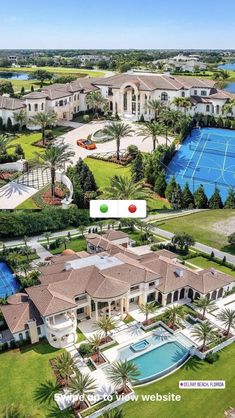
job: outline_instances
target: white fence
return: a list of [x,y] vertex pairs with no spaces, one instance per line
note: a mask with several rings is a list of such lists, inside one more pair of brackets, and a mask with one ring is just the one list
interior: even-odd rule
[[25,168],[27,161],[22,159],[15,162],[0,164],[0,171],[13,171],[22,172],[26,169]]

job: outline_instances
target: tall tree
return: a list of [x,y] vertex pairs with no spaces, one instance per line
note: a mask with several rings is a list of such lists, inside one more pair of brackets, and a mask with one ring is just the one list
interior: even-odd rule
[[194,206],[194,198],[192,192],[190,190],[188,182],[187,182],[184,187],[182,191],[182,194],[183,208],[193,208]]
[[118,361],[112,364],[112,366],[107,370],[108,376],[108,377],[112,382],[114,385],[122,389],[122,390],[125,394],[128,390],[128,389],[127,385],[129,381],[131,383],[135,382],[139,375],[139,371],[136,365],[133,363],[129,361],[125,360],[126,361]]
[[200,309],[202,309],[202,317],[204,320],[206,312],[215,305],[214,301],[206,297],[200,297],[200,298],[194,301],[195,305]]
[[155,121],[153,122],[147,122],[138,130],[137,135],[142,136],[145,138],[143,140],[150,138],[152,139],[153,147],[153,152],[156,148],[156,142],[158,145],[158,140],[157,136],[161,134],[163,131],[163,126]]
[[113,176],[110,181],[110,186],[103,189],[104,196],[109,199],[119,199],[123,200],[140,199],[146,199],[149,195],[149,190],[144,187],[143,181],[138,181],[140,182],[135,183],[132,179],[125,176]]
[[26,125],[27,120],[27,116],[26,111],[25,109],[22,109],[18,112],[14,112],[13,116],[14,118],[15,123],[19,125],[19,130],[22,131],[23,126]]
[[155,121],[157,121],[161,112],[165,107],[166,106],[165,103],[160,100],[158,100],[152,99],[147,102],[147,108],[151,110],[153,112]]
[[154,191],[159,195],[163,197],[165,196],[166,187],[167,187],[165,171],[163,169],[159,171],[158,172],[155,182],[154,187]]
[[46,111],[44,112],[39,112],[34,116],[29,119],[29,124],[31,124],[33,126],[40,126],[42,135],[42,140],[44,146],[45,144],[45,133],[46,127],[56,124],[57,120],[57,116],[55,112],[53,111]]
[[138,182],[142,180],[144,177],[144,163],[142,154],[139,151],[138,153],[132,164],[131,170],[132,174],[132,178],[134,182]]
[[194,198],[195,206],[197,209],[201,209],[209,207],[208,206],[208,200],[206,194],[205,194],[203,185],[200,185],[196,191],[194,193]]
[[35,153],[37,155],[38,159],[37,163],[40,164],[40,159],[42,160],[42,164],[43,164],[45,168],[49,168],[50,169],[51,179],[51,193],[52,197],[54,197],[55,191],[55,182],[56,170],[59,169],[64,169],[65,163],[71,162],[71,157],[75,155],[74,151],[71,151],[69,145],[65,144],[63,144],[59,146],[60,147],[54,145],[49,148],[47,148],[43,154]]
[[223,204],[219,191],[220,190],[216,187],[214,192],[210,198],[208,204],[210,209],[221,209],[223,208]]
[[117,154],[116,155],[118,161],[120,158],[120,143],[122,138],[132,136],[130,135],[134,132],[132,128],[128,125],[122,122],[111,122],[108,126],[103,129],[103,133],[108,136],[109,136],[116,141],[117,150]]
[[225,308],[220,311],[220,312],[217,316],[217,317],[226,328],[226,332],[228,336],[229,335],[231,327],[235,328],[235,310],[227,308]]
[[182,208],[183,205],[182,192],[181,188],[179,184],[177,184],[171,195],[170,202],[171,205],[174,210],[178,210]]
[[227,209],[235,209],[235,190],[232,188],[230,188],[226,199],[224,204],[224,208]]
[[86,96],[86,102],[89,107],[93,109],[94,113],[97,113],[98,109],[103,108],[106,102],[106,99],[103,97],[101,92],[99,91],[92,91],[94,92],[89,92]]
[[172,176],[168,184],[167,185],[165,192],[165,195],[169,202],[171,201],[172,195],[175,190],[177,186],[176,180],[174,176]]

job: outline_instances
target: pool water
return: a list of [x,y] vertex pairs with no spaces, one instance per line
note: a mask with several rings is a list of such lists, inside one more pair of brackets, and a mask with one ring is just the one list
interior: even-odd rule
[[20,288],[20,287],[8,265],[4,262],[0,262],[0,299],[18,292]]
[[139,371],[138,383],[143,383],[157,378],[166,374],[171,371],[182,363],[189,356],[189,351],[177,342],[171,341],[164,344],[133,359],[130,361],[135,364]]

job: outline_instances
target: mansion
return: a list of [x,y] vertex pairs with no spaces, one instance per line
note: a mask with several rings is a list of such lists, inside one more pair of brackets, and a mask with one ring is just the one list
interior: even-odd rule
[[107,315],[118,317],[121,321],[133,309],[138,309],[138,305],[151,301],[156,301],[159,305],[165,306],[180,300],[190,301],[203,296],[215,300],[221,297],[235,286],[234,278],[221,272],[211,269],[195,271],[178,262],[175,254],[166,250],[161,250],[141,255],[134,253],[129,246],[130,241],[128,235],[121,231],[110,230],[103,235],[93,234],[86,235],[87,245],[87,251],[76,252],[67,249],[61,255],[53,256],[46,266],[37,267],[41,273],[39,277],[40,284],[25,289],[25,293],[18,293],[8,297],[8,304],[1,306],[2,313],[8,328],[0,333],[7,342],[13,340],[17,341],[29,338],[33,344],[42,337],[46,337],[49,343],[56,348],[63,347],[76,342],[77,336],[76,332],[78,320],[93,319],[95,324],[99,317]]
[[[26,110],[28,119],[40,111],[51,110],[55,111],[59,120],[72,120],[74,116],[81,111],[87,111],[89,107],[86,102],[86,96],[89,92],[96,91],[101,91],[102,95],[108,102],[110,111],[113,115],[118,114],[122,119],[137,121],[143,114],[144,120],[151,120],[154,116],[152,110],[148,109],[146,105],[151,100],[159,100],[174,107],[172,100],[177,97],[184,97],[190,99],[191,107],[187,112],[191,114],[199,113],[218,116],[223,115],[223,106],[231,99],[235,99],[235,94],[220,90],[215,87],[215,81],[204,78],[198,78],[183,76],[176,76],[163,74],[145,73],[125,73],[103,78],[81,78],[66,84],[53,84],[42,88],[41,91],[37,91],[27,94],[21,99],[16,99],[4,96],[0,96],[0,115],[5,125],[9,117],[14,125],[14,113],[22,109]],[[228,116],[234,116],[235,108]],[[31,126],[28,127],[31,129],[36,128]]]

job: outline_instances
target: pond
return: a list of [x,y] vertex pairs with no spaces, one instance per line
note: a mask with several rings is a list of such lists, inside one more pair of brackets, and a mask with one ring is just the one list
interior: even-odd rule
[[223,90],[227,91],[231,93],[235,93],[235,82],[231,82],[227,84],[223,87]]
[[7,72],[3,71],[5,72],[0,72],[0,78],[10,80],[29,80],[30,78],[30,74],[25,72]]
[[219,69],[226,70],[230,70],[235,71],[235,62],[231,63],[229,63],[221,65],[218,66]]

